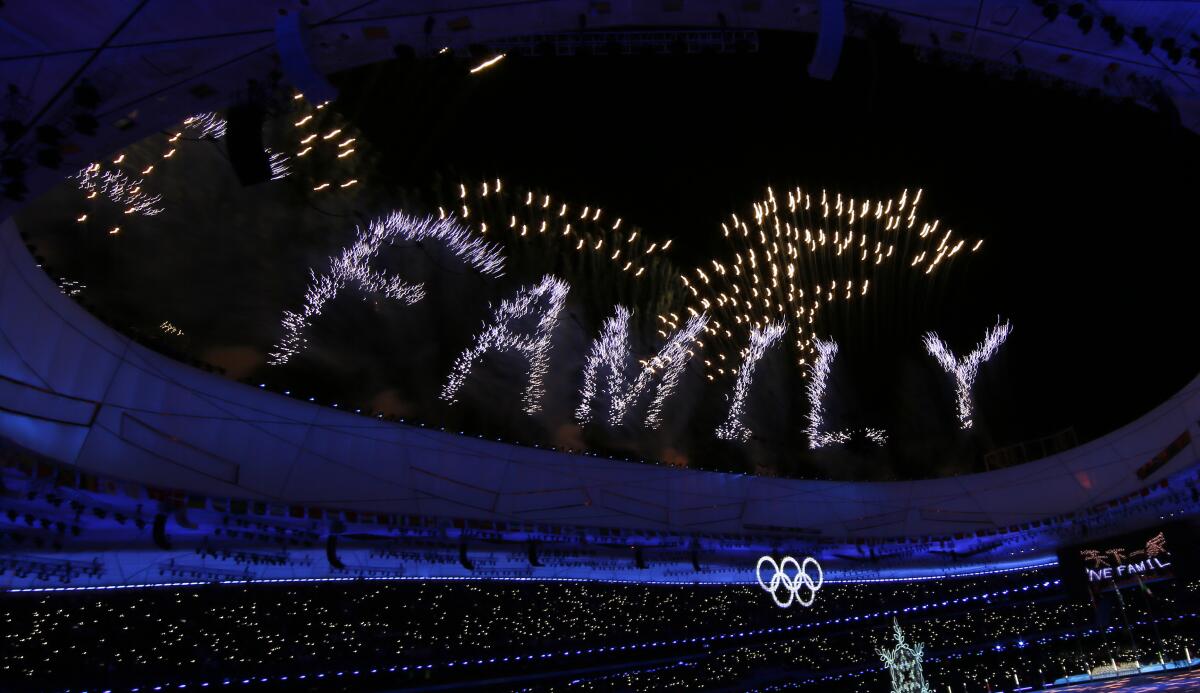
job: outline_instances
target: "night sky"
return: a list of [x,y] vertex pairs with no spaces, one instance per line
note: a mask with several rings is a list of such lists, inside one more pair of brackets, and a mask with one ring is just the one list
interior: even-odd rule
[[[1196,374],[1195,350],[1181,325],[1193,309],[1195,165],[1200,139],[1143,108],[1040,84],[1035,78],[1000,79],[975,69],[922,61],[885,42],[849,41],[835,80],[818,83],[803,74],[812,38],[764,34],[755,54],[528,58],[513,56],[474,76],[469,57],[398,60],[334,76],[343,96],[330,107],[364,139],[354,170],[365,182],[351,194],[321,196],[310,191],[310,172],[250,188],[239,187],[219,142],[187,142],[186,162],[152,180],[168,211],[152,219],[119,219],[119,211],[94,211],[86,225],[72,222],[87,207],[75,186],[66,184],[27,208],[18,221],[53,273],[88,285],[80,297],[119,328],[165,350],[214,363],[232,376],[329,403],[415,419],[452,429],[712,469],[845,479],[917,478],[982,470],[985,451],[1072,428],[1081,443],[1129,422],[1173,394]],[[616,297],[636,295],[642,309],[652,300],[611,269],[568,264],[566,248],[509,246],[510,274],[501,280],[481,279],[437,247],[395,248],[380,256],[388,269],[427,283],[428,298],[412,308],[346,294],[333,303],[310,333],[311,350],[284,367],[267,367],[263,357],[279,334],[279,316],[300,304],[309,266],[323,272],[328,258],[353,239],[355,224],[398,207],[421,214],[455,203],[458,183],[499,176],[509,185],[611,210],[652,238],[675,238],[674,266],[685,269],[728,254],[718,224],[732,212],[744,215],[768,184],[879,200],[922,187],[922,214],[986,243],[980,254],[958,259],[932,282],[906,280],[833,317],[832,334],[841,344],[826,403],[832,425],[886,427],[890,443],[809,453],[802,433],[806,383],[782,353],[763,360],[747,411],[756,438],[744,446],[714,440],[732,380],[707,386],[697,370],[686,375],[659,433],[572,425],[583,356]],[[487,317],[489,305],[552,270],[576,287],[556,335],[544,414],[531,418],[519,413],[521,360],[489,356],[454,408],[435,399],[452,361]],[[1001,315],[1015,331],[975,383],[976,429],[961,433],[954,419],[952,381],[922,349],[920,335],[934,329],[960,353],[968,351]],[[285,143],[291,116],[284,112],[269,125],[268,139]],[[637,335],[634,349],[643,357],[658,349],[652,334]],[[133,157],[161,150],[165,135],[128,149]],[[183,337],[166,336],[157,326],[166,319],[186,331]],[[669,302],[679,287],[667,283],[654,296]],[[104,232],[109,222],[125,222],[118,237]]]

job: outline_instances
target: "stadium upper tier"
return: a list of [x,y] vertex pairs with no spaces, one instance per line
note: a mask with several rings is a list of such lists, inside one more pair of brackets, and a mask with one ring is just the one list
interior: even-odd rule
[[1027,464],[981,474],[907,482],[859,483],[809,481],[693,471],[524,447],[374,419],[261,390],[184,365],[120,335],[65,296],[35,264],[11,219],[0,232],[0,434],[25,448],[93,474],[213,497],[230,497],[408,515],[692,532],[747,533],[777,531],[796,536],[857,537],[928,537],[1023,525],[1138,493],[1196,462],[1193,428],[1200,417],[1200,379],[1132,424],[1077,448]]

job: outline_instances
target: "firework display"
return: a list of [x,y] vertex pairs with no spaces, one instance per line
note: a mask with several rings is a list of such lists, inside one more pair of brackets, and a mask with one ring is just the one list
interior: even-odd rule
[[183,121],[183,129],[193,134],[198,138],[219,139],[225,137],[227,126],[227,120],[217,112],[206,112],[193,115]]
[[750,341],[750,333],[775,321],[786,319],[793,328],[790,344],[804,375],[812,374],[819,336],[831,331],[822,319],[827,303],[862,301],[874,284],[891,281],[898,266],[928,277],[967,247],[969,253],[979,250],[983,241],[955,237],[953,230],[939,231],[940,220],[925,222],[917,216],[923,191],[910,195],[906,189],[896,200],[860,200],[826,192],[812,195],[798,187],[787,192],[784,202],[768,187],[765,199],[754,202],[748,219],[734,213],[720,226],[733,251],[732,259],[714,259],[678,277],[691,296],[686,310],[695,315],[706,310],[715,317],[706,332],[705,346],[713,346],[705,360],[709,378],[732,375],[731,357]]
[[[81,170],[73,177],[80,190],[84,191],[90,200],[102,195],[123,208],[125,214],[137,214],[150,217],[164,212],[161,194],[151,194],[145,190],[146,184],[145,178],[153,174],[156,165],[151,164],[141,169],[136,177],[122,168],[127,158],[126,153],[120,153],[109,163],[110,169],[105,171],[105,164],[94,162]],[[184,120],[179,130],[166,141],[171,145],[162,155],[161,159],[170,159],[176,155],[178,149],[174,146],[185,133],[194,135],[198,139],[221,139],[226,133],[227,121],[216,112],[196,114]],[[282,177],[286,175],[286,156],[272,156],[271,162],[273,177]],[[76,220],[86,221],[86,213]]]
[[835,341],[818,339],[814,341],[817,354],[807,388],[809,403],[806,431],[811,449],[817,449],[831,444],[844,443],[850,440],[850,433],[846,431],[827,432],[823,430],[823,402],[831,366],[838,352],[838,346]]
[[659,383],[647,408],[644,423],[647,428],[655,429],[661,425],[664,403],[676,388],[685,366],[694,353],[692,345],[707,323],[707,316],[703,314],[691,318],[684,327],[673,333],[655,356],[641,363],[641,369],[632,385],[626,386],[625,371],[630,358],[629,329],[630,310],[617,305],[615,315],[604,322],[601,335],[592,345],[587,358],[584,373],[584,383],[580,391],[581,401],[576,411],[576,417],[582,424],[591,421],[594,403],[599,393],[598,381],[602,370],[607,372],[604,388],[610,402],[608,422],[612,426],[622,425],[629,411],[650,385],[656,376],[660,376]]
[[[307,164],[305,171],[310,193],[332,190],[344,190],[357,184],[356,167],[351,159],[357,151],[355,130],[336,113],[324,110],[327,104],[310,105],[297,93],[293,99],[296,120],[290,124],[298,131],[295,153],[290,154],[277,148],[265,147],[271,180],[276,181],[292,176],[299,161]],[[219,112],[204,112],[188,117],[166,137],[166,151],[152,158],[146,166],[145,156],[137,157],[141,163],[132,170],[133,161],[126,152],[120,152],[109,162],[94,162],[71,177],[90,200],[102,196],[123,207],[124,213],[153,216],[164,212],[163,195],[146,191],[146,181],[163,161],[177,157],[181,141],[218,141],[225,138],[228,122]],[[89,218],[86,212],[76,216],[75,222],[83,223]],[[113,236],[121,231],[120,225],[108,230]]]
[[[303,98],[303,94],[297,93],[291,98],[297,109],[292,113],[288,138],[295,137],[294,153],[287,169],[289,174],[304,166],[304,181],[310,193],[321,193],[322,197],[358,186],[365,165],[359,152],[361,135],[340,113],[328,107],[328,103],[311,104]],[[273,173],[277,167],[272,160]]]
[[479,232],[511,247],[536,247],[560,256],[560,262],[569,258],[589,258],[642,283],[667,270],[662,259],[672,246],[673,240],[650,241],[637,226],[625,225],[620,217],[609,219],[601,207],[574,203],[556,198],[549,193],[514,189],[497,178],[470,184],[459,183],[455,206],[448,210],[439,206],[439,216],[458,215],[463,223],[473,225]]
[[960,359],[955,356],[948,345],[934,332],[927,333],[924,337],[924,344],[928,352],[947,372],[955,377],[957,415],[962,429],[970,429],[973,425],[973,411],[972,388],[981,364],[989,360],[1005,342],[1011,332],[1011,324],[1007,320],[989,329],[982,340],[972,352]]
[[337,257],[330,257],[330,271],[319,275],[310,269],[311,280],[305,294],[304,305],[299,312],[285,311],[282,320],[283,336],[269,355],[270,365],[283,365],[308,345],[304,333],[313,319],[321,314],[326,303],[336,297],[347,285],[354,284],[365,294],[378,294],[407,305],[418,303],[425,295],[424,285],[411,283],[371,266],[383,248],[400,241],[415,242],[435,239],[444,245],[454,254],[482,274],[496,276],[503,274],[504,258],[496,246],[485,241],[451,218],[414,217],[398,211],[371,222],[366,229],[360,229],[354,242]]
[[755,328],[750,334],[750,344],[745,354],[742,365],[738,372],[731,404],[727,418],[715,431],[718,438],[743,442],[749,440],[751,431],[742,420],[744,412],[746,398],[753,380],[755,368],[768,349],[782,339],[787,329],[786,321],[777,321],[760,328]]
[[[456,360],[440,397],[454,404],[458,392],[465,382],[472,368],[484,354],[490,351],[519,351],[528,361],[528,383],[523,394],[524,411],[531,414],[540,411],[544,392],[544,379],[549,367],[549,355],[552,333],[564,306],[569,287],[565,282],[551,275],[545,275],[538,284],[521,288],[515,297],[504,301],[494,310],[492,323],[476,336],[473,345],[462,352]],[[513,324],[537,316],[536,328],[530,333],[524,333]]]
[[271,173],[270,180],[279,180],[288,176],[291,172],[290,159],[287,155],[280,152],[271,151],[269,148],[265,150],[268,155],[268,163]]
[[80,190],[86,192],[89,199],[93,199],[98,195],[103,195],[115,204],[123,207],[126,214],[138,214],[146,216],[154,216],[163,212],[161,195],[152,195],[144,190],[145,182],[141,177],[135,178],[118,169],[105,171],[100,163],[96,162],[80,170],[74,177]]
[[[782,204],[769,187],[765,199],[754,203],[751,221],[734,216],[721,227],[734,246],[733,260],[678,276],[685,291],[682,316],[660,289],[640,298],[663,310],[654,315],[660,345],[651,357],[635,358],[630,326],[637,312],[618,300],[585,357],[574,420],[589,425],[599,416],[609,428],[626,425],[633,410],[646,400],[641,426],[652,431],[662,426],[666,403],[677,390],[687,364],[707,345],[714,347],[702,358],[706,377],[737,375],[716,438],[746,444],[753,434],[745,419],[746,405],[758,364],[770,349],[785,342],[789,334],[801,377],[807,377],[808,409],[804,429],[811,450],[846,443],[856,436],[880,446],[889,440],[882,428],[826,430],[824,403],[831,368],[838,352],[838,342],[816,336],[830,327],[820,322],[824,304],[864,300],[872,285],[894,281],[914,270],[925,278],[967,246],[968,241],[938,230],[939,221],[917,223],[921,192],[903,192],[896,200],[859,202],[823,192],[815,200],[797,187]],[[567,298],[568,283],[556,275],[602,283],[602,288],[641,286],[672,271],[666,256],[672,241],[650,241],[637,226],[622,228],[622,219],[605,220],[602,208],[565,202],[541,191],[514,190],[498,178],[457,185],[455,204],[421,220],[398,211],[373,223],[320,274],[310,269],[311,280],[300,312],[284,311],[283,332],[268,361],[281,366],[306,347],[304,333],[328,302],[348,285],[410,305],[422,300],[426,288],[372,267],[382,247],[400,240],[438,239],[481,274],[499,277],[510,254],[529,256],[530,264],[554,271],[498,305],[489,324],[459,356],[438,396],[452,404],[476,363],[488,351],[518,351],[530,362],[522,405],[527,413],[541,412],[552,332]],[[959,378],[960,411],[969,419],[969,389],[979,365],[995,348],[943,366]],[[536,328],[517,325],[537,317]],[[319,138],[327,141],[341,133],[335,131]],[[637,359],[637,374],[628,372]],[[318,142],[312,132],[303,139]]]
[[[741,419],[756,364],[766,350],[791,334],[790,346],[804,378],[821,371],[823,381],[809,387],[810,409],[807,429],[813,449],[849,441],[855,431],[821,432],[823,383],[836,352],[836,343],[818,339],[832,327],[823,320],[829,303],[863,301],[874,285],[887,285],[911,274],[927,278],[962,251],[978,252],[983,241],[956,237],[952,230],[939,231],[940,220],[924,221],[918,214],[923,191],[903,191],[895,200],[859,200],[823,191],[815,198],[798,187],[786,192],[786,204],[768,187],[765,198],[752,204],[752,214],[744,220],[735,213],[720,227],[733,248],[732,261],[715,260],[678,276],[684,290],[689,321],[703,315],[705,323],[688,349],[692,352],[709,347],[703,359],[707,379],[736,375],[727,418],[716,430],[719,438],[744,442],[751,436]],[[568,203],[543,192],[513,191],[498,180],[458,185],[458,207],[449,212],[439,207],[442,216],[456,213],[481,233],[504,237],[507,248],[541,241],[549,253],[587,255],[637,279],[671,247],[671,241],[652,242],[637,228],[623,233],[621,218],[604,224],[602,208]],[[664,353],[642,362],[644,370],[631,385],[625,384],[623,366],[629,357],[629,321],[634,312],[619,306],[616,315],[607,319],[587,358],[576,419],[590,422],[597,397],[605,390],[610,398],[608,425],[623,423],[629,408],[642,391],[638,383],[653,376]],[[667,341],[664,351],[689,330],[669,302],[659,302],[658,335]],[[888,439],[885,430],[867,427],[859,431],[865,439],[881,446]],[[654,429],[660,420],[663,397],[655,396],[646,425]]]
[[[742,444],[752,438],[745,411],[758,364],[772,347],[782,346],[807,382],[808,409],[803,429],[811,450],[846,443],[856,436],[880,446],[887,442],[887,431],[877,428],[826,430],[824,404],[831,367],[838,353],[831,316],[835,306],[862,303],[873,289],[892,290],[909,277],[928,278],[962,251],[978,252],[983,241],[964,238],[919,217],[922,190],[885,200],[859,200],[823,190],[810,193],[796,186],[779,196],[770,186],[744,216],[734,212],[720,226],[730,252],[680,274],[671,258],[672,240],[657,238],[594,205],[568,202],[543,191],[515,188],[493,178],[458,184],[455,198],[424,218],[397,211],[372,221],[321,271],[311,267],[301,309],[283,311],[282,334],[267,355],[268,365],[283,365],[307,348],[306,332],[331,300],[348,288],[411,306],[425,298],[426,286],[409,282],[379,266],[380,251],[397,243],[437,240],[478,273],[499,278],[515,257],[522,274],[535,270],[544,277],[498,305],[491,321],[456,361],[438,396],[452,403],[479,358],[487,351],[519,351],[530,363],[523,399],[526,413],[540,412],[549,364],[550,336],[565,302],[569,283],[583,286],[594,311],[612,306],[586,356],[574,419],[581,424],[591,424],[598,413],[608,427],[627,425],[632,411],[645,404],[640,426],[652,430],[662,427],[665,408],[694,356],[708,381],[734,376],[715,437]],[[294,174],[308,196],[357,185],[355,155],[360,137],[328,104],[307,104],[298,93],[285,130],[296,139],[294,153],[268,150],[273,181]],[[1008,323],[989,332],[980,348],[959,360],[932,331],[923,338],[926,349],[956,381],[957,414],[961,428],[972,427],[971,389],[979,367],[1008,338]],[[160,214],[161,196],[145,193],[142,180],[120,170],[124,153],[112,161],[113,171],[95,162],[74,177],[91,198],[103,194],[131,214]],[[213,140],[223,137],[228,123],[212,111],[187,118],[167,144],[185,136]],[[646,358],[635,354],[630,324],[639,319],[654,322],[640,327],[647,335],[654,329],[662,340]],[[537,328],[522,332],[515,323],[537,316]],[[153,163],[140,172],[151,176]]]

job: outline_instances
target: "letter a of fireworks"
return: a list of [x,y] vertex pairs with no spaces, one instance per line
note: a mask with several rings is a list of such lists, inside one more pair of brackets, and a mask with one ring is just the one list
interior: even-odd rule
[[632,385],[626,387],[625,369],[630,356],[629,327],[630,310],[617,305],[614,317],[608,318],[602,326],[601,336],[593,343],[585,362],[584,383],[581,389],[581,402],[576,411],[576,417],[582,424],[591,421],[593,403],[598,394],[598,380],[602,368],[608,370],[605,388],[610,400],[608,422],[612,425],[620,425],[630,410],[650,385],[656,375],[661,371],[662,376],[647,410],[645,424],[648,428],[655,429],[661,425],[663,404],[677,386],[684,367],[692,354],[689,347],[707,325],[708,317],[704,314],[695,315],[679,330],[674,333],[656,355],[645,364]]
[[[456,396],[474,365],[487,351],[519,351],[529,362],[527,387],[523,394],[524,410],[531,414],[539,411],[544,390],[544,377],[549,367],[549,353],[552,333],[570,288],[567,283],[551,275],[545,275],[538,284],[522,287],[513,298],[505,300],[494,310],[492,322],[476,337],[475,344],[462,352],[455,362],[440,397],[452,403],[457,401]],[[523,334],[515,330],[513,324],[536,314],[541,304],[545,305],[538,316],[537,326],[532,333]]]
[[960,360],[955,357],[948,345],[933,332],[927,333],[924,337],[924,343],[927,350],[947,372],[955,376],[957,413],[961,428],[965,430],[973,427],[973,411],[972,388],[981,364],[991,358],[1005,341],[1011,332],[1011,323],[1006,321],[988,330],[982,342],[976,346],[975,350]]
[[314,318],[320,315],[326,303],[334,299],[347,285],[354,284],[365,293],[376,293],[411,306],[424,298],[424,286],[419,283],[409,283],[370,266],[384,246],[400,241],[418,242],[432,238],[441,242],[457,256],[483,274],[497,277],[502,274],[504,259],[498,247],[475,236],[469,228],[458,223],[452,218],[436,219],[432,216],[419,218],[397,211],[369,223],[366,230],[360,229],[354,243],[344,249],[340,256],[330,258],[330,271],[320,276],[310,269],[311,280],[305,294],[304,305],[300,312],[285,311],[282,321],[284,335],[267,357],[269,365],[283,365],[308,346],[304,334]]
[[783,337],[786,331],[786,322],[776,321],[751,331],[750,344],[737,378],[732,401],[727,420],[716,429],[716,436],[721,439],[747,442],[752,433],[742,420],[747,395],[752,382],[757,362],[764,356],[766,351]]

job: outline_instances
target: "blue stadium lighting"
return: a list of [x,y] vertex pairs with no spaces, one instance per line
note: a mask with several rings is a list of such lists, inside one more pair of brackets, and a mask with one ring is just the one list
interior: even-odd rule
[[[799,684],[809,684],[824,681],[840,680],[844,678],[853,678],[881,671],[883,667],[867,667],[859,671],[808,679],[794,683]],[[948,655],[943,657],[927,658],[925,662],[938,662],[961,658],[965,655],[976,656],[983,655],[995,651],[1004,651],[1004,646],[1001,642],[990,648],[980,648],[976,650]],[[1060,639],[1084,638],[1093,635],[1110,634],[1121,630],[1114,626],[1110,626],[1102,629],[1089,629],[1077,634],[1068,632],[1061,635]],[[1162,618],[1151,621],[1140,620],[1133,623],[1139,626],[1150,625],[1162,622],[1169,619]],[[1200,613],[1183,614],[1176,618],[1200,618]],[[1050,638],[1042,638],[1037,641],[1040,645],[1049,642]],[[774,690],[779,687],[772,687],[764,690]],[[1006,693],[1000,689],[994,693]],[[1012,689],[1014,691],[1028,689]]]
[[[883,671],[883,666],[871,666],[854,672],[811,678],[794,682],[797,686],[827,681],[841,680],[845,678],[856,678],[864,675]],[[449,662],[442,665],[431,663],[412,666],[388,667],[387,673],[433,669],[438,666],[446,667],[480,665],[485,663],[483,660],[462,660],[457,662]],[[939,657],[931,657],[924,661],[928,663],[945,661],[960,658],[965,655],[979,656],[991,651],[1003,651],[1004,647],[1002,643],[998,643],[992,648],[986,648]],[[709,636],[700,638],[680,639],[635,645],[631,647],[653,647],[701,642],[707,642],[728,636]],[[1077,635],[1073,633],[1062,634],[1061,639],[1112,633],[1119,629],[1110,626],[1104,629],[1089,629]],[[543,653],[539,655],[528,655],[502,658],[499,662],[518,661],[553,657],[554,653]],[[591,649],[583,651],[584,654],[610,652],[625,650],[627,646]],[[288,679],[287,674],[274,677],[259,677],[256,682],[267,683],[274,681],[281,682]],[[1170,619],[1157,619],[1153,621],[1137,621],[1135,625],[1147,625],[1164,621]],[[1192,613],[1179,616],[1178,618],[1199,618],[1200,613]],[[751,634],[765,632],[778,632],[779,628],[747,632]],[[256,679],[243,679],[242,684],[254,683]],[[328,673],[316,673],[315,678],[325,678]],[[159,690],[171,684],[161,684],[152,690]],[[369,673],[378,674],[380,669],[371,669]],[[343,676],[346,672],[335,672],[334,676]],[[200,682],[200,687],[207,687],[209,682]],[[1049,641],[1044,638],[1037,640],[1039,644]],[[1015,641],[1017,644],[1025,642],[1023,637]],[[1018,690],[1029,690],[1029,688],[1015,688],[1013,693]],[[222,685],[229,685],[230,681],[226,678]],[[136,687],[129,690],[136,693],[140,689]],[[568,656],[572,653],[564,650],[563,655]],[[495,663],[496,659],[489,659],[487,663]],[[351,675],[359,675],[360,671],[354,671]],[[764,690],[777,690],[774,686]],[[300,675],[296,678],[303,679],[306,675]],[[88,693],[84,690],[79,693]],[[183,684],[180,688],[187,686]]]
[[[0,44],[18,46],[11,57],[0,223],[0,602],[0,690],[146,691],[534,687],[851,691],[967,693],[1200,691],[1200,584],[1193,555],[1200,531],[1200,386],[1174,297],[1188,295],[1178,239],[1094,244],[1129,228],[1172,228],[1188,183],[1136,163],[1145,151],[1194,152],[1200,109],[1187,80],[1200,64],[1200,12],[1164,23],[1146,3],[971,2],[625,3],[443,1],[417,13],[394,1],[332,0],[308,11],[211,13],[204,2],[66,3],[67,7],[2,13]],[[949,184],[947,224],[916,219],[922,190],[879,201],[771,188],[724,223],[721,249],[690,225],[751,179],[857,172],[874,192],[891,174]],[[537,191],[483,181],[449,207],[439,169],[478,170],[514,160],[529,183],[558,177],[629,208],[626,226],[577,209]],[[1121,269],[1138,270],[1121,288],[1116,334],[1161,334],[1161,340],[1101,340],[1106,349],[1062,364],[1036,345],[1087,342],[1086,319]],[[958,295],[947,313],[942,289],[984,242],[949,230],[982,219],[1006,236],[985,271],[1017,280]],[[408,109],[411,100],[373,98],[374,68],[391,46],[400,79],[440,106],[412,120],[381,110],[367,134],[367,108]],[[962,341],[964,319],[999,301],[1037,326],[1020,359],[1002,356],[1012,326],[999,316],[976,347]],[[259,201],[229,187],[260,154],[295,193]],[[668,158],[638,166],[645,142],[593,117],[640,108]],[[921,346],[869,358],[891,400],[857,374],[865,330],[876,347],[922,332]],[[707,142],[668,125],[706,106],[712,94],[731,93]],[[621,86],[576,83],[579,69],[548,57],[581,53],[597,68],[614,54]],[[265,372],[305,353],[313,322],[362,298],[368,303],[330,322],[313,357],[273,377]],[[240,246],[254,255],[251,281],[199,282]],[[408,149],[418,154],[399,192],[374,173]],[[1086,386],[1123,361],[1147,366],[1095,398]],[[808,77],[828,82],[847,35],[846,59],[831,89],[792,78],[815,41]],[[673,73],[674,54],[701,55],[699,80]],[[369,222],[361,213],[394,195],[402,209]],[[89,55],[75,70],[46,68],[48,56]],[[154,282],[218,290],[210,297],[155,290]],[[308,28],[339,48],[309,57]],[[324,339],[353,318],[364,340]],[[778,107],[748,110],[739,95],[762,93]],[[266,305],[277,333],[266,339],[253,318]],[[1155,377],[1189,383],[1163,401]],[[82,265],[126,281],[99,287]],[[1071,122],[1078,137],[1060,138],[1045,123]],[[515,98],[526,85],[563,103]],[[1049,142],[1060,166],[1032,166]],[[290,308],[269,306],[281,289],[295,294]],[[1112,165],[1090,167],[1099,140]],[[344,98],[317,71],[337,70]],[[220,222],[242,242],[203,232]],[[663,232],[686,233],[671,256]],[[879,635],[895,627],[895,647],[880,648]],[[67,257],[105,242],[114,252]]]
[[[485,660],[463,660],[402,666],[391,666],[386,671],[390,673],[424,669],[481,666],[489,664],[548,659],[556,656],[571,657],[594,654],[600,654],[642,649],[654,649],[682,645],[710,643],[722,640],[736,640],[800,630],[810,631],[819,628],[860,621],[890,618],[902,613],[971,602],[1012,593],[1053,588],[1061,585],[1063,581],[1055,579],[1034,583],[1010,589],[890,610],[823,620],[814,622],[775,627],[666,640],[662,640],[577,650],[510,656]],[[286,681],[285,676],[259,678],[259,682]],[[874,667],[855,674],[846,674],[837,676],[855,676],[874,671],[880,671],[881,667]],[[323,678],[329,673],[298,675],[300,679],[307,675]],[[1088,630],[1083,635],[1101,632],[1097,630]],[[252,683],[255,679],[245,679],[242,684]],[[941,661],[940,657],[926,660],[932,662]],[[343,676],[345,672],[335,672],[334,676]],[[372,669],[369,673],[378,673],[380,669]],[[1190,614],[1194,619],[1199,614]],[[820,680],[831,680],[828,676]],[[359,675],[358,670],[351,675]],[[205,681],[201,686],[209,685]],[[223,684],[228,685],[228,679]]]
[[[705,582],[674,580],[651,580],[603,578],[496,576],[350,576],[341,577],[268,578],[121,584],[113,585],[89,585],[46,587],[17,587],[3,590],[8,593],[38,593],[79,592],[181,587],[289,584],[343,582],[484,582],[631,584],[647,584],[671,586],[712,587],[754,585],[755,580],[744,580],[733,582]],[[952,574],[889,578],[825,579],[826,583],[847,585],[862,584],[923,582],[1005,574],[1014,572],[1033,571],[1055,567],[1057,562]]]

